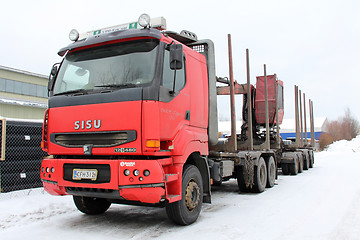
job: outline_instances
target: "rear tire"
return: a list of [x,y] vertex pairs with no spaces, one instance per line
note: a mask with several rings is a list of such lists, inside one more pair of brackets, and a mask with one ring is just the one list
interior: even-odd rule
[[304,170],[308,170],[310,165],[309,153],[308,155],[308,152],[305,156],[303,163],[304,161],[304,167],[303,168]]
[[297,154],[299,166],[298,169],[298,173],[302,173],[303,171],[303,164],[304,162],[302,153],[299,153]]
[[273,157],[271,155],[267,161],[267,182],[266,186],[267,188],[271,188],[275,185],[276,171],[276,167],[275,162]]
[[243,167],[239,167],[237,171],[237,181],[238,187],[240,192],[246,193],[250,192],[250,189],[247,187],[246,187],[243,171],[244,171]]
[[309,161],[310,159],[309,163],[309,167],[312,168],[313,168],[314,162],[314,155],[312,150],[310,150],[309,153]]
[[106,200],[107,199],[99,198],[85,197],[77,196],[73,196],[73,199],[75,204],[79,211],[89,215],[95,215],[104,213],[110,206],[112,204]]
[[289,175],[290,174],[289,171],[289,165],[284,163],[282,164],[281,165],[283,175]]
[[255,171],[254,182],[255,184],[252,189],[252,192],[256,193],[260,193],[264,191],[266,186],[267,180],[267,170],[265,162],[265,160],[261,157],[260,156],[258,166],[255,167]]
[[200,213],[202,205],[203,199],[203,188],[202,177],[198,168],[193,165],[185,165],[184,167],[182,179],[182,199],[179,201],[171,203],[166,206],[166,212],[169,218],[175,223],[181,225],[188,225],[196,221]]
[[289,168],[289,173],[292,175],[296,175],[298,174],[299,164],[299,160],[297,156],[298,155],[295,155],[294,162],[289,164],[288,166]]

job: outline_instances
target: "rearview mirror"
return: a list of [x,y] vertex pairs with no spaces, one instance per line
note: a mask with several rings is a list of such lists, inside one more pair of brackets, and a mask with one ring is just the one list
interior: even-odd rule
[[48,90],[49,92],[53,90],[52,89],[54,84],[55,77],[58,71],[58,67],[59,63],[55,63],[57,64],[54,64],[51,70],[49,78],[48,86]]
[[54,65],[51,70],[51,71],[50,75],[53,76],[55,76],[57,72],[57,67],[58,66]]
[[178,70],[183,68],[183,46],[180,44],[174,44],[170,45],[170,68],[173,70]]

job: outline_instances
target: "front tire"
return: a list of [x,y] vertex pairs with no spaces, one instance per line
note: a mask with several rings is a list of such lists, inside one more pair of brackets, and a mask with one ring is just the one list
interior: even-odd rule
[[182,199],[179,201],[171,203],[166,206],[166,212],[169,218],[175,223],[181,225],[188,225],[196,221],[200,213],[202,205],[203,199],[203,187],[202,178],[200,172],[196,166],[192,165],[185,165],[184,167],[182,179]]
[[95,215],[103,213],[110,207],[111,203],[106,200],[107,199],[99,198],[86,197],[78,196],[73,196],[73,199],[75,204],[79,211],[89,215]]

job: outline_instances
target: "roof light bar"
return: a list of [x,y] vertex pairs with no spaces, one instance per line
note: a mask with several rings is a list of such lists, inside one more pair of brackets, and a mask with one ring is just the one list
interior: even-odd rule
[[[126,23],[109,27],[104,28],[90,31],[80,34],[79,39],[88,38],[86,37],[100,35],[106,33],[124,30],[131,29],[139,29],[144,28],[138,23],[140,22],[129,22],[131,23]],[[166,29],[166,19],[163,17],[158,17],[156,18],[151,18],[150,20],[151,24],[151,28],[153,28],[157,29],[161,31]]]

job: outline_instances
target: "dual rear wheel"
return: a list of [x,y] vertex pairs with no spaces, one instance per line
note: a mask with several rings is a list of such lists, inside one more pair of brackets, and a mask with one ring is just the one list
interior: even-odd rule
[[250,188],[246,186],[244,178],[243,170],[241,167],[238,171],[237,179],[239,190],[243,192],[249,192],[260,193],[264,191],[266,187],[270,188],[274,186],[276,177],[276,170],[277,172],[275,161],[273,157],[272,156],[266,159],[266,160],[262,157],[259,158],[258,166],[255,166],[254,173],[254,185]]

